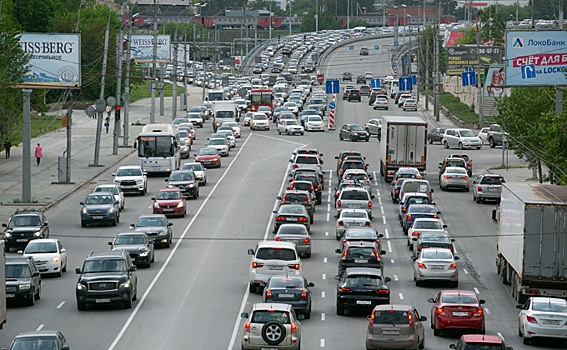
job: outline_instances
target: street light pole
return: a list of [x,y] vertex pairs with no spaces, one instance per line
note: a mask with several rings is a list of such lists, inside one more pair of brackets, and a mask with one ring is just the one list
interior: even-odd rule
[[316,26],[315,31],[318,32],[318,0],[316,0],[316,9],[315,20],[315,24]]
[[155,83],[157,79],[157,69],[156,65],[157,47],[157,4],[156,0],[154,0],[154,9],[153,42],[152,67],[151,93],[151,99],[150,122],[151,124],[155,123],[155,97],[156,99],[155,90]]

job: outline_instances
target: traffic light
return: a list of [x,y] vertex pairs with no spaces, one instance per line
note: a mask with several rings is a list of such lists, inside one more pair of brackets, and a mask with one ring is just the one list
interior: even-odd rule
[[115,111],[115,118],[116,120],[120,120],[121,105],[117,105]]

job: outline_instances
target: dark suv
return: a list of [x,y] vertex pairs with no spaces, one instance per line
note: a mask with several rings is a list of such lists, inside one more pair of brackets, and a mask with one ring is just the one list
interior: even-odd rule
[[199,184],[196,179],[196,177],[193,170],[174,170],[170,175],[168,179],[165,179],[165,182],[168,182],[170,186],[178,187],[184,196],[190,196],[195,199],[199,197]]
[[348,94],[347,100],[349,102],[353,100],[357,100],[357,101],[361,102],[361,94],[360,90],[356,89],[351,89]]
[[362,241],[346,241],[343,253],[340,248],[336,249],[335,252],[342,255],[340,256],[338,269],[339,275],[347,268],[354,267],[377,268],[383,270],[383,265],[382,256],[386,254],[385,250],[379,250],[380,248],[376,242]]
[[366,80],[365,76],[358,76],[356,82],[356,84],[366,84]]
[[64,350],[69,350],[70,347],[62,333],[58,331],[34,331],[32,332],[27,332],[18,334],[10,346],[10,350],[33,349]]
[[137,282],[136,267],[133,263],[127,251],[123,250],[114,250],[116,251],[91,252],[85,261],[82,269],[77,267],[75,272],[80,275],[76,288],[77,307],[79,311],[86,310],[87,303],[104,304],[116,302],[121,302],[125,308],[132,308],[132,302],[136,300],[137,296]]
[[5,264],[6,296],[7,301],[13,300],[18,301],[22,301],[28,305],[34,305],[36,300],[41,299],[41,279],[40,274],[34,262],[32,257],[7,257]]
[[9,252],[11,247],[21,248],[25,248],[30,240],[49,237],[49,224],[43,212],[38,210],[39,211],[17,211],[13,214],[8,223],[3,223],[2,226],[6,228],[4,232],[4,239],[6,244],[5,249]]
[[316,204],[321,204],[322,202],[322,190],[323,190],[319,176],[318,176],[313,173],[314,174],[303,172],[297,172],[290,182],[299,181],[307,181],[311,182],[315,190],[316,202]]
[[280,203],[281,205],[288,204],[300,204],[304,206],[308,213],[310,217],[310,223],[313,223],[314,212],[315,208],[314,203],[311,201],[309,192],[305,191],[295,190],[288,190],[282,196],[278,196],[277,199],[281,201]]

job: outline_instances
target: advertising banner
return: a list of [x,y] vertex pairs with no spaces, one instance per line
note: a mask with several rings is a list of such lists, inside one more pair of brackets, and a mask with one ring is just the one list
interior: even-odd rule
[[506,78],[505,69],[502,65],[498,67],[492,67],[487,69],[486,74],[484,74],[484,78],[483,97],[488,98],[501,97],[505,95],[510,97],[511,89],[503,86],[507,85]]
[[502,64],[503,48],[498,46],[488,46],[484,45],[478,47],[478,51],[479,59],[477,59],[477,46],[461,46],[449,47],[446,49],[447,63],[447,74],[452,75],[459,75],[466,70],[461,68],[471,68],[478,65],[480,60],[480,65],[485,65]]
[[[131,46],[133,58],[136,63],[151,63],[153,59],[153,35],[132,35],[132,41]],[[171,58],[171,51],[170,46],[171,44],[169,35],[157,35],[157,50],[156,61],[159,63],[169,63]]]
[[567,80],[566,76],[567,68],[567,31],[523,31],[508,31],[506,34],[506,51],[507,55],[506,70],[507,85],[518,86],[534,86],[567,85]]
[[29,63],[30,69],[29,76],[25,78],[23,83],[16,86],[18,87],[33,88],[81,88],[81,41],[80,34],[59,34],[37,33],[25,33],[20,35],[20,39],[19,43],[24,51],[32,55]]

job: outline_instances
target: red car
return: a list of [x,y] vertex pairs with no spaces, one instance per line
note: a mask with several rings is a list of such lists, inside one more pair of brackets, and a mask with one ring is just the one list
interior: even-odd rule
[[514,349],[511,347],[507,347],[504,341],[500,336],[490,335],[465,334],[461,336],[457,343],[458,344],[450,344],[449,348],[458,350],[479,349],[510,350]]
[[176,216],[185,217],[186,213],[186,198],[188,197],[182,195],[179,188],[174,187],[170,188],[169,187],[160,190],[156,197],[150,198],[154,201],[153,208],[153,214],[163,214],[167,216]]
[[485,324],[484,311],[480,304],[485,304],[485,300],[478,299],[474,291],[454,290],[443,290],[437,294],[436,298],[429,298],[428,301],[433,304],[431,311],[431,321],[435,336],[439,336],[442,330],[449,329],[470,329],[485,335]]
[[201,163],[205,167],[214,167],[221,168],[221,157],[218,151],[214,148],[205,147],[199,150],[198,154],[194,154],[195,158],[195,161]]

